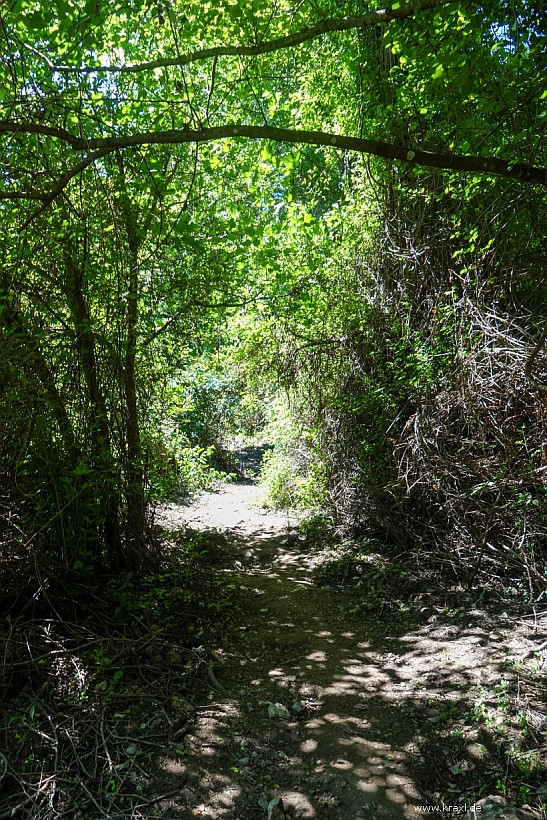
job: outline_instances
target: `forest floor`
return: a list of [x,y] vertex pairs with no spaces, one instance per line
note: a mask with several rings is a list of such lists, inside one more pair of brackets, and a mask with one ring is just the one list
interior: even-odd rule
[[255,480],[261,449],[248,447],[237,455],[248,480],[223,485],[192,500],[163,505],[156,516],[157,568],[140,579],[130,573],[102,584],[75,574],[57,577],[48,565],[40,566],[41,584],[17,565],[2,586],[7,613],[0,622],[0,818],[87,820],[298,820],[372,820],[455,816],[479,799],[492,794],[527,808],[528,816],[547,819],[547,612],[483,588],[464,589],[439,575],[428,556],[398,555],[374,541],[358,548],[324,539],[290,515],[261,509]]
[[229,619],[219,612],[208,705],[196,711],[194,722],[184,735],[185,756],[167,765],[175,782],[182,777],[185,816],[228,819],[281,818],[279,798],[286,816],[319,820],[357,820],[361,818],[412,818],[435,810],[422,808],[444,803],[462,808],[491,793],[516,799],[540,818],[547,794],[541,780],[541,756],[545,757],[544,716],[534,695],[545,659],[541,652],[547,633],[547,618],[506,611],[494,602],[487,606],[481,591],[465,592],[431,580],[414,583],[405,569],[392,583],[380,583],[382,556],[370,555],[371,574],[362,576],[359,588],[324,583],[325,552],[309,546],[294,518],[257,507],[258,488],[251,482],[222,486],[187,506],[171,505],[162,512],[161,524],[171,532],[186,528],[210,534],[212,544],[224,544],[214,556],[215,572],[223,576],[234,596]]

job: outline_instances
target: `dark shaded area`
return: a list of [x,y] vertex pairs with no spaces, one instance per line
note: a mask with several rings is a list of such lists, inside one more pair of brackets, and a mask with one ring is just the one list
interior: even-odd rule
[[254,483],[258,479],[264,454],[269,451],[274,449],[272,444],[267,443],[263,443],[255,445],[246,445],[233,450],[233,455],[237,464],[238,472],[238,483]]

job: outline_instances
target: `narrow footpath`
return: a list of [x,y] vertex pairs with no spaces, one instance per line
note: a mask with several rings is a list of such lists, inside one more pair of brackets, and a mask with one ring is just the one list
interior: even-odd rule
[[280,820],[284,817],[341,820],[414,818],[421,815],[420,806],[431,805],[432,795],[461,807],[474,801],[481,768],[489,765],[487,752],[469,707],[468,692],[473,687],[496,688],[508,653],[521,651],[523,644],[507,614],[489,614],[462,592],[457,600],[428,602],[426,591],[412,607],[383,607],[365,587],[357,592],[317,585],[314,581],[317,560],[291,518],[256,507],[258,487],[251,483],[227,485],[186,507],[173,505],[164,511],[164,525],[173,530],[185,527],[225,534],[234,548],[218,569],[250,602],[248,616],[226,631],[215,655],[209,704],[197,711],[196,720],[184,739],[186,756],[171,766],[185,779],[186,811],[180,816],[235,820]]

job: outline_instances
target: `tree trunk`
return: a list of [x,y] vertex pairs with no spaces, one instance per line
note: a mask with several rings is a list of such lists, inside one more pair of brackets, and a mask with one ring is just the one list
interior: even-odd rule
[[18,309],[13,306],[8,306],[3,313],[3,321],[14,329],[26,354],[22,361],[22,369],[39,381],[44,391],[61,435],[63,445],[70,460],[75,466],[81,454],[77,445],[72,425],[62,398],[58,390],[54,376],[43,354],[37,339],[28,328],[24,318]]
[[127,332],[123,371],[123,385],[125,398],[127,451],[126,484],[125,494],[127,511],[126,556],[128,566],[135,571],[139,571],[142,567],[144,548],[145,516],[144,472],[137,398],[136,373],[138,309],[139,289],[139,251],[140,241],[137,231],[136,217],[127,191],[123,161],[118,151],[116,158],[122,182],[122,192],[118,201],[126,232],[129,255],[129,268],[126,325]]
[[138,282],[137,253],[132,251],[128,301],[127,302],[127,336],[124,363],[124,387],[127,417],[127,486],[126,490],[127,522],[126,556],[128,565],[136,571],[141,568],[143,555],[145,515],[143,461],[138,413],[135,371],[137,346]]
[[[72,547],[68,548],[64,537],[62,557],[68,567],[80,556],[82,549],[89,549],[89,542],[93,540],[93,535],[90,531],[86,513],[86,492],[82,485],[82,476],[78,475],[77,468],[82,456],[67,409],[58,388],[54,374],[43,353],[39,341],[27,323],[25,316],[14,303],[4,303],[2,314],[2,324],[11,332],[20,352],[20,367],[36,390],[39,385],[59,431],[66,456],[67,466],[72,479],[71,496],[59,511],[63,532],[68,531],[73,533]],[[55,486],[60,475],[56,472],[50,472],[51,480]],[[66,516],[70,517],[70,525],[67,525]],[[54,493],[58,499],[57,486]],[[61,492],[66,491],[66,485]]]
[[110,562],[119,565],[124,563],[119,524],[119,504],[116,483],[116,474],[111,445],[107,406],[100,384],[96,352],[96,340],[83,290],[83,278],[81,270],[67,250],[65,254],[65,268],[67,276],[67,293],[72,312],[76,333],[76,345],[85,380],[90,408],[90,431],[92,447],[93,466],[97,472],[97,490],[104,523],[104,538]]

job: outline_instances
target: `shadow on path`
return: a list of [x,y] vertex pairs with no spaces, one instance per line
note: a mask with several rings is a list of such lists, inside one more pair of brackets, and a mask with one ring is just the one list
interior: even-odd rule
[[[179,764],[189,781],[184,815],[245,820],[266,817],[265,805],[275,797],[282,797],[284,812],[292,817],[322,820],[358,820],[362,818],[414,818],[421,813],[419,807],[430,803],[425,794],[460,805],[476,800],[476,768],[484,765],[485,749],[469,708],[468,694],[471,687],[495,687],[500,682],[512,626],[509,618],[495,618],[476,608],[472,597],[463,595],[447,616],[434,607],[416,607],[389,616],[379,611],[363,611],[355,594],[313,584],[314,559],[287,516],[262,511],[255,507],[257,487],[229,484],[221,492],[205,496],[190,508],[169,509],[169,526],[185,524],[201,529],[224,529],[235,543],[229,565],[221,569],[233,588],[243,590],[254,601],[236,629],[225,633],[214,670],[226,696],[211,692],[211,704],[201,711],[185,742],[190,761]],[[199,790],[200,804],[189,808]],[[367,589],[360,591],[360,601],[367,599]]]

